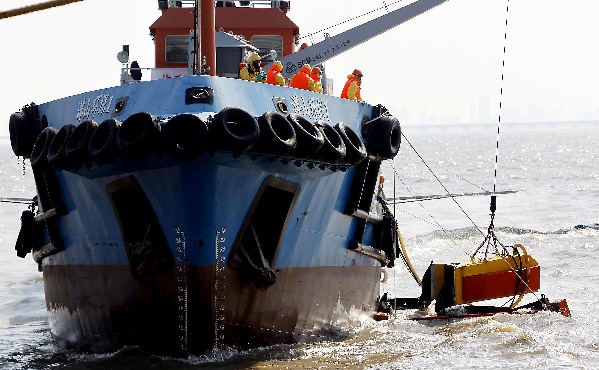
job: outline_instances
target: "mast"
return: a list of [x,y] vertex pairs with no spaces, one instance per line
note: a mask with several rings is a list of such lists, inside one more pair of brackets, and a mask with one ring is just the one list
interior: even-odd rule
[[203,59],[205,56],[206,60],[205,66],[206,68],[205,74],[214,76],[216,73],[216,47],[215,24],[215,8],[214,1],[210,0],[195,0],[194,19],[194,43],[195,41],[194,56],[195,65],[194,74],[202,74],[203,64]]

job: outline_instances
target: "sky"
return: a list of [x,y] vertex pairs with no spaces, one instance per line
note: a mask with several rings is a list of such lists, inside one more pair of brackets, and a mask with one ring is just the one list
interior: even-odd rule
[[[599,23],[595,20],[599,11],[599,0],[449,0],[439,6],[325,63],[327,76],[334,79],[335,94],[339,94],[349,72],[358,67],[363,73],[362,97],[371,104],[384,104],[406,126],[429,124],[462,123],[497,123],[501,114],[501,122],[557,121],[599,120]],[[115,57],[125,43],[130,45],[131,60],[137,60],[142,67],[154,66],[154,45],[147,28],[160,16],[156,0],[85,0],[77,3],[0,21],[0,136],[7,136],[9,115],[29,102],[41,103],[87,91],[118,85],[121,65]],[[292,0],[289,16],[300,28],[301,41],[311,44],[323,40],[323,35],[317,31],[376,9],[382,10],[326,31],[333,35],[383,14],[385,3],[392,11],[413,1],[381,0]],[[45,0],[0,0],[0,10],[7,10]]]

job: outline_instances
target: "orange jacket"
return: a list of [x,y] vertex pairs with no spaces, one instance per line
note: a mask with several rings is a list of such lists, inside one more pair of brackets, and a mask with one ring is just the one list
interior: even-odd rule
[[266,75],[266,82],[270,84],[284,86],[285,84],[285,78],[281,75],[282,67],[281,63],[277,61],[273,65]]
[[341,98],[360,101],[362,100],[360,92],[360,80],[352,74],[350,74],[341,94]]
[[301,70],[292,77],[289,86],[295,88],[307,90],[314,91],[314,82],[310,75],[311,71],[309,66],[304,66]]

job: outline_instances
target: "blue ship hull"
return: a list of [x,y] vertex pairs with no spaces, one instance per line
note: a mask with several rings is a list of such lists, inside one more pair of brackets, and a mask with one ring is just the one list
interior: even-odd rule
[[[11,117],[11,139],[16,155],[31,130],[37,138],[31,156],[38,192],[38,210],[32,225],[24,227],[39,234],[31,244],[33,256],[43,270],[48,316],[52,334],[60,345],[95,352],[109,352],[131,343],[159,353],[200,353],[219,345],[252,346],[315,340],[336,334],[340,328],[376,308],[382,267],[393,261],[393,246],[386,245],[388,230],[375,200],[381,155],[371,152],[372,131],[367,137],[363,129],[381,113],[370,105],[306,91],[239,80],[206,76],[192,76],[137,83],[85,93],[24,109],[20,116]],[[145,147],[130,152],[115,150],[112,158],[102,161],[66,159],[53,165],[45,159],[57,153],[40,151],[44,126],[59,129],[52,141],[58,141],[64,125],[79,126],[86,121],[119,120],[123,132],[128,119],[141,112],[154,118],[164,133],[167,122],[178,115],[192,114],[207,123],[211,132],[220,112],[231,107],[241,108],[255,118],[273,110],[284,116],[295,113],[311,122],[343,123],[369,145],[368,157],[356,163],[328,161],[317,153],[301,152],[299,147],[288,153],[276,153],[270,143],[247,148],[222,147],[216,134],[206,136],[206,150],[192,158],[178,158],[159,135]]]

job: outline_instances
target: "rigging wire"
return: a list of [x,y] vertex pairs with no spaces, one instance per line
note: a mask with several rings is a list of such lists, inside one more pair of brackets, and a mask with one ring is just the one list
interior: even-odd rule
[[398,197],[387,199],[388,203],[406,203],[421,202],[425,201],[443,199],[451,197],[479,196],[484,195],[509,194],[518,193],[514,190],[507,190],[509,191],[491,192],[487,191],[480,193],[476,193],[472,192],[457,194],[458,193],[444,194],[426,195],[406,197]]
[[313,44],[313,36],[317,34],[323,33],[328,30],[358,19],[376,12],[382,10],[386,10],[388,13],[388,6],[394,5],[403,1],[404,0],[396,0],[396,1],[381,7],[374,9],[362,14],[340,22],[330,26],[324,28],[314,32],[311,32],[304,36],[298,37],[296,40],[283,44],[283,46],[290,44],[303,39],[308,38]]
[[433,176],[453,201],[481,235],[486,236],[483,232],[479,227],[474,221],[451,194],[451,193],[439,178],[428,164],[420,154],[411,143],[402,131],[402,136],[414,152],[419,158]]
[[490,193],[488,190],[479,185],[474,183],[467,179],[451,171],[446,168],[440,167],[441,166],[436,166],[449,173],[455,177],[475,187],[480,189],[485,192]]
[[[503,89],[505,77],[505,66],[507,43],[508,16],[509,14],[509,0],[507,0],[504,36],[503,52],[501,76],[499,100],[499,106],[497,130],[496,145],[494,169],[493,184],[493,191],[496,192],[498,165],[499,146],[502,108]],[[493,247],[497,251],[498,240],[494,232],[494,222],[496,207],[496,198],[493,194],[491,198],[491,204],[490,208],[491,212],[491,219],[485,239],[475,251],[472,256],[473,258],[485,245],[485,259],[487,255],[489,247]],[[499,242],[499,244],[506,250],[505,246]]]
[[[445,229],[435,218],[424,206],[421,202],[419,205],[428,215],[433,222],[430,222],[414,215],[411,215],[414,217],[428,223],[441,229],[445,234],[449,236],[449,240],[464,253],[469,256],[469,253],[462,249],[458,243],[452,238],[448,230]],[[392,167],[394,175],[394,179],[397,178],[403,185],[408,192],[412,194],[411,190],[409,188],[401,178],[397,172],[393,160],[393,165]],[[411,214],[407,212],[402,210],[405,214]],[[394,207],[394,213],[395,211],[395,203],[393,203]]]
[[494,174],[493,185],[493,192],[497,191],[496,190],[497,177],[498,165],[499,143],[500,135],[501,119],[502,111],[502,105],[503,91],[505,68],[506,51],[507,37],[508,19],[509,9],[509,0],[507,0],[506,13],[505,25],[504,38],[503,55],[502,62],[501,81],[499,103],[499,109],[497,131],[496,145],[495,162]]
[[27,198],[9,197],[0,197],[0,202],[3,203],[23,204],[30,204],[33,202],[33,198]]
[[[494,232],[494,221],[496,206],[496,195],[491,196],[491,221],[488,229],[488,233],[483,241],[471,257],[473,258],[483,246],[486,246],[485,255],[485,260],[487,255],[489,246],[495,248],[495,253],[503,259],[509,267],[512,272],[514,272],[519,281],[525,287],[524,292],[530,291],[538,301],[542,301],[533,290],[529,287],[528,282],[524,281],[522,271],[517,271],[511,265],[505,256],[499,253],[498,244],[507,255],[509,249],[499,241]],[[507,36],[509,9],[509,0],[506,0],[506,13],[503,50],[502,66],[500,92],[497,132],[495,160],[493,184],[493,192],[496,191],[498,164],[499,145],[502,108],[503,88],[505,76],[505,66],[507,43]],[[511,300],[512,302],[512,308],[519,303],[523,294],[521,294],[517,301],[514,301],[518,291]]]
[[35,4],[14,9],[5,11],[0,11],[0,19],[23,15],[37,11],[49,9],[49,8],[62,6],[77,2],[83,1],[85,0],[54,0],[41,3]]

